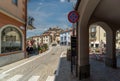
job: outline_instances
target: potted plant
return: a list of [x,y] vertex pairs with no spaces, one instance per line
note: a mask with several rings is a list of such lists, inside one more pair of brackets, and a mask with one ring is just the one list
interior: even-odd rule
[[45,52],[46,51],[44,45],[42,48],[43,52]]
[[48,48],[48,45],[46,44],[43,45],[45,52]]
[[40,47],[37,49],[39,50],[39,54],[42,53],[42,48]]

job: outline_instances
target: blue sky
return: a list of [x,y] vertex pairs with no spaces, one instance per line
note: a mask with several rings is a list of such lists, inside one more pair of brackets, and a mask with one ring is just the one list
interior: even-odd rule
[[61,28],[66,29],[66,28],[70,28],[72,25],[69,21],[68,22],[67,15],[72,9],[73,11],[73,1],[74,1],[76,0],[71,0],[71,2],[67,2],[67,0],[30,0],[30,2],[28,4],[28,15],[34,17],[35,21],[34,22],[34,26],[37,28],[33,30],[28,30],[27,33],[27,37],[38,35],[39,35],[49,28],[49,27],[53,27],[58,26]]

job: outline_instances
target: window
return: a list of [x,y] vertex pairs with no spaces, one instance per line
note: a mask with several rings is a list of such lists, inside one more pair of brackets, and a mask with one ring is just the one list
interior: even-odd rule
[[65,35],[64,40],[66,40],[66,36]]
[[94,47],[94,44],[91,44],[91,47]]
[[99,46],[99,44],[95,44],[95,47],[98,48]]
[[12,0],[12,3],[16,5],[18,5],[18,0]]
[[1,41],[1,53],[6,53],[11,52],[18,51],[22,50],[22,37],[20,32],[15,28],[11,27],[9,27],[5,28],[2,32]]
[[96,27],[92,27],[94,28],[91,28],[91,32],[96,32]]
[[104,44],[104,47],[106,47],[106,44]]
[[104,37],[106,37],[106,33],[104,33]]
[[39,41],[39,38],[36,40]]
[[63,37],[61,37],[61,41],[63,41]]
[[96,37],[96,33],[94,32],[91,33],[91,38],[95,38]]

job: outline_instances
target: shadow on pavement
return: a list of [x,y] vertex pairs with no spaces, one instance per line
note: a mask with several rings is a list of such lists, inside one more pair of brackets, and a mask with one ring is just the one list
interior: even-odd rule
[[61,60],[59,69],[58,76],[56,76],[54,81],[77,81],[76,77],[72,75],[71,76],[70,66],[70,62],[66,60],[68,59],[65,57],[61,57]]
[[[66,60],[68,59],[66,57],[62,57],[61,60],[59,71],[58,76],[56,76],[54,81],[120,81],[120,69],[119,68],[115,69],[105,66],[105,63],[102,61],[100,61],[90,58],[90,66],[91,64],[90,68],[91,74],[90,78],[85,79],[81,80],[77,80],[79,79],[75,77],[76,76],[71,75],[70,68],[70,62]],[[120,67],[120,58],[116,59],[118,60],[118,67]]]

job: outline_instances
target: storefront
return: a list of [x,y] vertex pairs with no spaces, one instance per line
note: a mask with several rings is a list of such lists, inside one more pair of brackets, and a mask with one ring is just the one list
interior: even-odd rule
[[14,27],[10,26],[9,26],[5,28],[1,31],[1,55],[3,53],[7,53],[17,51],[22,51],[22,35],[20,31]]
[[24,35],[22,31],[23,30],[18,27],[13,25],[6,25],[0,28],[0,62],[1,60],[0,65],[1,66],[14,62],[24,58],[25,54],[24,56],[25,52],[24,54]]

